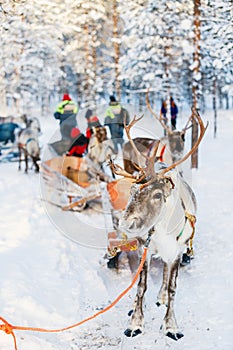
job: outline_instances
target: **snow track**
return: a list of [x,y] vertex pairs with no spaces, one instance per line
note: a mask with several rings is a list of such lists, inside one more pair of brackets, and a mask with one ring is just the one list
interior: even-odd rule
[[[177,342],[165,337],[159,329],[166,309],[156,307],[156,297],[161,281],[161,264],[157,261],[153,261],[148,282],[145,305],[145,328],[142,335],[131,339],[122,335],[127,326],[128,318],[127,314],[133,303],[136,286],[111,310],[82,326],[57,334],[45,334],[33,332],[16,332],[19,350],[87,350],[148,350],[180,350],[184,349],[195,350],[231,350],[233,329],[232,294],[233,290],[232,269],[233,258],[232,233],[233,229],[232,216],[233,199],[232,166],[232,154],[226,150],[232,149],[232,115],[228,117],[224,110],[219,119],[220,124],[218,138],[213,140],[211,124],[200,150],[200,169],[193,171],[193,187],[198,200],[197,231],[194,243],[195,257],[190,266],[180,269],[175,307],[178,322],[185,336]],[[128,269],[121,269],[119,273],[107,269],[105,265],[99,263],[105,253],[104,249],[87,248],[68,239],[58,231],[49,218],[40,197],[39,175],[31,171],[27,175],[18,171],[15,163],[0,164],[1,229],[0,238],[0,315],[13,324],[50,328],[57,328],[70,325],[92,315],[112,302],[131,282],[132,275]],[[12,337],[0,332],[0,350],[13,350]]]

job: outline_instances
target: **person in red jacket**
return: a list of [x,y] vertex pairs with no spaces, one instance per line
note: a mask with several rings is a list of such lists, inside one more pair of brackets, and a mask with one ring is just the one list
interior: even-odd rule
[[83,133],[82,135],[81,130],[76,127],[71,130],[71,135],[70,135],[73,140],[72,144],[69,149],[66,155],[68,156],[83,157],[84,154],[86,153],[89,141],[89,137],[88,139]]

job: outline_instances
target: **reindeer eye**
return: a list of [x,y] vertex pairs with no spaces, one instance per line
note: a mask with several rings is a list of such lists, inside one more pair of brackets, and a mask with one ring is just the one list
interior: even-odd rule
[[153,199],[161,199],[162,197],[162,193],[160,192],[158,192],[154,194]]

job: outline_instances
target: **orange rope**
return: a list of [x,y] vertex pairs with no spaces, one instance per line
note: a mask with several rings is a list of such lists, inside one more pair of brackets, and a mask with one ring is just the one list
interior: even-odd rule
[[77,327],[93,319],[109,310],[119,302],[123,297],[133,286],[137,280],[141,271],[142,271],[144,263],[146,259],[148,248],[144,246],[144,249],[140,264],[136,273],[131,283],[113,302],[103,309],[99,311],[91,316],[79,322],[69,326],[63,328],[57,329],[52,329],[50,330],[42,328],[30,327],[16,326],[12,325],[6,321],[3,317],[0,317],[0,320],[4,323],[0,325],[0,330],[4,331],[7,334],[11,334],[13,338],[15,350],[18,350],[15,335],[13,331],[16,330],[25,330],[29,331],[46,332],[52,333],[65,331],[66,330]]

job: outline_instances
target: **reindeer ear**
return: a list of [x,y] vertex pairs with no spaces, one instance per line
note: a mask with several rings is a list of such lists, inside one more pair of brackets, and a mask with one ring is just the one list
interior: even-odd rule
[[182,141],[185,142],[185,131],[181,131],[181,133],[180,133]]
[[164,180],[165,184],[164,191],[164,195],[166,199],[170,194],[172,189],[174,189],[175,186],[173,180],[172,181],[171,177],[165,177]]
[[170,184],[172,190],[173,188],[174,190],[175,185],[171,177],[167,177],[165,178],[166,182],[166,183]]

